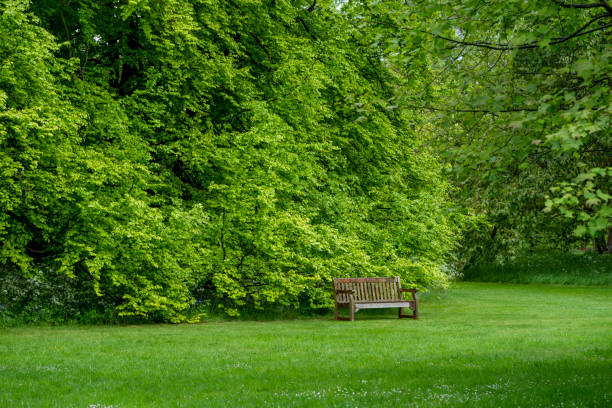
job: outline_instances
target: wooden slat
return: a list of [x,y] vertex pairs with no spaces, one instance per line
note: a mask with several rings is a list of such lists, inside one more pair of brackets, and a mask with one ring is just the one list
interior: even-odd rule
[[397,277],[396,280],[397,283],[396,284],[397,297],[401,299],[402,299],[401,286],[401,282],[399,277]]
[[[342,285],[338,279],[335,283],[336,283],[336,287],[339,291],[340,290],[342,289]],[[343,299],[342,294],[337,294],[337,298],[339,302],[343,302]]]
[[355,304],[356,309],[362,309],[383,308],[406,307],[413,307],[414,302],[410,301],[398,301],[394,302],[382,302],[360,303]]
[[390,293],[390,284],[388,280],[385,280],[384,284],[383,282],[384,294],[384,300],[390,300],[392,299]]
[[[335,277],[333,281],[334,291],[337,291],[339,289],[338,286],[339,284],[337,279]],[[336,302],[339,302],[340,300],[339,296],[336,292],[335,295]]]

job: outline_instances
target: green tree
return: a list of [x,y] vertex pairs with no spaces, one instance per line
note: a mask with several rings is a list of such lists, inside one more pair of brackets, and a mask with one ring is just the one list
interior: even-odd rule
[[[174,321],[182,320],[194,299],[210,299],[234,315],[243,307],[265,308],[279,306],[306,309],[329,307],[332,276],[396,275],[419,286],[444,285],[448,277],[443,270],[455,241],[455,221],[449,212],[448,189],[434,154],[419,149],[423,139],[411,128],[415,113],[399,109],[389,102],[402,78],[381,60],[380,51],[371,48],[347,16],[339,12],[333,2],[275,1],[89,1],[33,2],[28,12],[24,2],[4,2],[3,15],[19,14],[22,29],[37,32],[46,43],[27,46],[45,55],[38,66],[52,92],[40,92],[38,101],[50,109],[49,117],[63,124],[65,134],[52,130],[57,143],[28,141],[54,159],[39,158],[31,169],[33,177],[47,177],[46,182],[31,181],[45,207],[14,201],[11,211],[1,211],[7,226],[1,233],[15,241],[2,247],[2,262],[18,263],[25,270],[44,261],[93,281],[98,294],[113,301],[118,313]],[[21,176],[13,175],[10,182],[14,189],[23,186]],[[0,146],[5,153],[11,141],[5,138]],[[8,95],[13,89],[0,87]]]
[[579,3],[548,0],[508,1],[503,4],[470,0],[441,3],[401,1],[351,2],[346,6],[363,24],[373,27],[377,35],[374,45],[384,50],[385,57],[408,77],[416,66],[425,66],[424,76],[410,84],[398,105],[410,106],[430,120],[421,129],[432,134],[431,143],[444,154],[454,183],[459,187],[457,199],[485,217],[485,224],[466,232],[476,253],[497,254],[501,249],[533,246],[562,247],[593,237],[601,250],[612,225],[610,170],[611,162],[610,112],[612,108],[610,87],[612,10],[608,2]]

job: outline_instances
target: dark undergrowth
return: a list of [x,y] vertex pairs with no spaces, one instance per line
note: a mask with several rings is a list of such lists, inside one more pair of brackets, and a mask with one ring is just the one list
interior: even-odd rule
[[[145,319],[135,316],[120,316],[94,294],[93,288],[83,283],[78,276],[69,279],[64,276],[47,274],[46,279],[36,275],[17,279],[14,274],[3,273],[0,269],[0,327],[72,325],[125,325],[149,323],[157,323],[155,319]],[[581,253],[538,252],[531,254],[525,254],[505,262],[480,263],[465,270],[461,279],[466,281],[589,286],[612,286],[612,254]],[[242,310],[240,316],[228,317],[220,304],[212,301],[197,301],[186,314],[190,322],[205,321],[209,322],[234,320],[249,321],[264,321],[306,319],[315,319],[330,315],[330,309],[312,310],[300,310],[294,307],[286,307],[278,306],[267,310],[250,309]],[[437,297],[441,294],[435,291],[420,296]]]
[[468,281],[519,283],[527,284],[531,283],[592,286],[612,286],[612,254],[600,254],[589,252],[573,252],[569,253],[555,252],[538,252],[519,256],[512,260],[504,262],[481,263],[470,267],[465,270],[462,279]]
[[[90,280],[77,274],[70,276],[55,271],[51,268],[41,268],[27,277],[0,264],[0,328],[33,326],[84,325],[124,325],[160,323],[164,320],[154,315],[146,317],[138,316],[122,316],[118,314],[114,304],[106,298],[97,295]],[[184,311],[187,322],[241,320],[259,321],[303,319],[316,318],[330,313],[329,309],[314,309],[306,307],[279,306],[269,307],[264,310],[246,306],[239,316],[230,317],[226,312],[222,300],[216,299],[209,293],[199,293],[201,300],[194,301],[189,309]]]

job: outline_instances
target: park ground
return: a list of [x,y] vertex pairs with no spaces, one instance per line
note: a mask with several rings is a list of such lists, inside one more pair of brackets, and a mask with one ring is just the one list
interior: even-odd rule
[[0,407],[244,407],[253,406],[410,407],[474,406],[483,407],[612,407],[612,288],[455,282],[450,290],[422,295],[420,320],[396,319],[394,310],[371,313],[358,312],[356,323],[332,321],[330,316],[286,321],[234,321],[181,325],[23,327],[0,329]]

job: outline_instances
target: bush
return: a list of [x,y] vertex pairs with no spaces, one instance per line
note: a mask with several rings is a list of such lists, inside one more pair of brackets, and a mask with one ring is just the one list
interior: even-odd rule
[[64,273],[58,273],[56,269],[48,266],[32,268],[32,275],[24,276],[18,268],[6,266],[0,266],[0,318],[4,324],[17,323],[44,323],[57,324],[72,321],[85,323],[106,322],[116,319],[112,312],[114,305],[106,298],[97,296],[90,278],[79,275],[69,276]]

